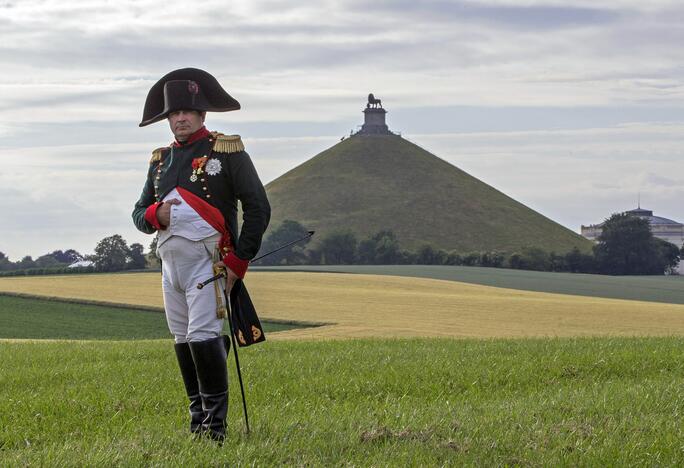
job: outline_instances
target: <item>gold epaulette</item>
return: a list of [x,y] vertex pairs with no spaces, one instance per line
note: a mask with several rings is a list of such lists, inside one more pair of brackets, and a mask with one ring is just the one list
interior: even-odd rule
[[244,151],[244,146],[239,135],[225,135],[221,133],[217,132],[211,132],[212,137],[214,140],[213,151],[223,153],[232,153],[237,152]]
[[156,149],[152,152],[152,156],[150,160],[150,164],[154,163],[161,160],[162,152],[168,148],[169,147],[161,147]]

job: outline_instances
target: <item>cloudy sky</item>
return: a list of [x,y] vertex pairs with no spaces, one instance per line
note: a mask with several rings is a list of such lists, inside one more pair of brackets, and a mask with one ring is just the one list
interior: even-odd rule
[[159,77],[173,69],[192,66],[209,70],[243,106],[242,111],[208,116],[209,129],[241,134],[265,184],[328,147],[361,124],[367,93],[373,92],[384,101],[389,128],[574,231],[582,224],[600,222],[612,213],[635,208],[640,193],[642,206],[666,217],[684,221],[684,157],[682,148],[684,127],[684,5],[675,0],[484,0],[456,1],[387,0],[283,1],[279,0],[203,1],[200,7],[184,2],[149,0],[0,0],[0,250],[14,260],[68,247],[90,254],[99,239],[115,233],[147,246],[152,238],[135,231],[129,215],[140,191],[151,150],[171,141],[166,123],[138,129],[146,92]]

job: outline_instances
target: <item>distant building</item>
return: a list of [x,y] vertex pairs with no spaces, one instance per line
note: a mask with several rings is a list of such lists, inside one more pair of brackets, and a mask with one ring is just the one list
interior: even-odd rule
[[95,265],[94,262],[87,260],[79,260],[75,262],[69,265],[68,264],[68,268],[77,268],[90,267]]
[[[639,208],[627,211],[624,213],[640,217],[649,221],[652,233],[656,237],[669,242],[681,248],[684,243],[684,224],[677,222],[673,220],[653,215],[653,211],[645,209]],[[585,226],[581,225],[581,235],[595,242],[602,231],[603,227],[603,223]],[[684,260],[679,265],[679,273],[684,275]]]

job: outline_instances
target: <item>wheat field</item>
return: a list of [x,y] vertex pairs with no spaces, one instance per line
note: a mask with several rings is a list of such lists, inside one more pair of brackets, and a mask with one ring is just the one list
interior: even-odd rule
[[[326,323],[320,327],[298,329],[270,334],[271,339],[332,339],[366,337],[466,337],[489,338],[502,337],[621,336],[653,336],[684,335],[684,305],[656,303],[533,292],[430,279],[387,276],[291,272],[253,272],[248,275],[246,282],[261,318]],[[162,307],[162,302],[159,273],[133,273],[123,274],[80,275],[0,278],[0,291],[74,299]]]

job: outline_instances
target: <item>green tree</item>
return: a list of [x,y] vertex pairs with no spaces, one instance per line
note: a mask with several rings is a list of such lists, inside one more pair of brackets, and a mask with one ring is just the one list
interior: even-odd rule
[[394,264],[398,262],[400,255],[400,248],[399,243],[394,232],[390,230],[382,230],[375,234],[372,239],[375,243],[375,264]]
[[322,255],[320,250],[318,249],[310,249],[306,251],[306,262],[313,265],[317,265],[322,263]]
[[51,254],[47,254],[40,257],[35,260],[35,267],[45,268],[59,266],[64,264],[60,262]]
[[143,252],[144,248],[142,244],[138,243],[134,243],[130,245],[130,256],[128,260],[128,269],[144,269],[146,266],[146,259]]
[[56,250],[46,255],[53,257],[57,262],[64,264],[70,264],[82,259],[82,255],[74,249],[69,249],[65,251],[60,250]]
[[461,254],[456,251],[452,251],[448,253],[446,264],[449,265],[462,265],[463,263],[463,258]]
[[447,252],[441,249],[436,249],[428,244],[426,244],[420,247],[416,255],[415,260],[415,264],[436,265],[441,265],[446,264],[449,256]]
[[596,272],[596,264],[595,257],[591,254],[583,253],[576,246],[573,249],[564,255],[564,259],[565,271],[576,273],[592,273]]
[[416,260],[416,264],[425,265],[435,264],[437,254],[435,250],[430,244],[425,244],[419,248],[417,253]]
[[356,254],[357,240],[354,234],[350,232],[339,232],[329,234],[321,241],[320,250],[324,264],[353,264],[355,260]]
[[681,257],[681,251],[676,245],[658,238],[654,238],[659,255],[659,264],[663,264],[665,268],[664,272],[668,274],[676,274],[677,272]]
[[31,256],[29,255],[28,255],[23,257],[21,261],[15,263],[16,267],[16,269],[26,269],[35,268],[35,263]]
[[567,266],[565,260],[565,256],[558,254],[554,251],[551,251],[548,255],[550,271],[556,272],[560,272],[567,271]]
[[[308,230],[297,221],[289,220],[285,220],[274,230],[265,239],[257,256],[276,249],[288,243],[304,237],[308,235]],[[266,257],[258,262],[258,264],[267,265],[285,265],[300,264],[306,262],[305,246],[310,242],[311,237],[301,242],[294,244]]]
[[375,264],[376,250],[376,242],[372,239],[366,239],[362,241],[358,244],[357,253],[358,262],[361,264]]
[[403,249],[398,252],[396,264],[402,264],[406,265],[415,264],[417,255],[413,252]]
[[360,263],[367,264],[395,264],[401,262],[402,255],[400,251],[399,243],[393,231],[389,230],[381,230],[376,233],[370,238],[359,243],[358,250],[358,259]]
[[462,258],[462,265],[467,266],[478,266],[480,263],[480,253],[478,252],[470,252],[465,254],[464,254]]
[[156,253],[158,241],[158,236],[154,236],[149,246],[149,252],[145,255],[146,261],[146,267],[153,269],[159,268],[161,265],[161,260],[158,258]]
[[156,252],[158,244],[158,236],[154,236],[151,242],[150,241],[149,249],[150,253],[154,253],[156,256]]
[[119,271],[125,269],[131,255],[131,251],[126,242],[120,235],[116,234],[99,241],[95,249],[95,255],[94,255],[96,267],[99,271]]
[[1,252],[0,253],[0,271],[3,271],[13,269],[13,265],[8,258],[5,253]]
[[493,252],[489,252],[489,266],[497,268],[501,268],[503,265],[505,261],[505,255],[503,252],[495,251],[491,251]]
[[572,272],[574,273],[583,272],[581,268],[582,264],[582,253],[578,247],[573,247],[573,249],[565,254],[565,263],[566,271]]
[[550,271],[552,267],[552,263],[549,254],[541,248],[535,247],[527,247],[522,249],[521,269],[541,271]]
[[523,269],[523,265],[522,254],[518,252],[512,252],[508,258],[507,263],[509,268],[516,269]]
[[668,266],[655,239],[651,233],[649,220],[625,213],[626,214],[614,214],[603,223],[603,229],[598,238],[598,243],[593,247],[599,272],[604,274],[619,275],[663,274]]

